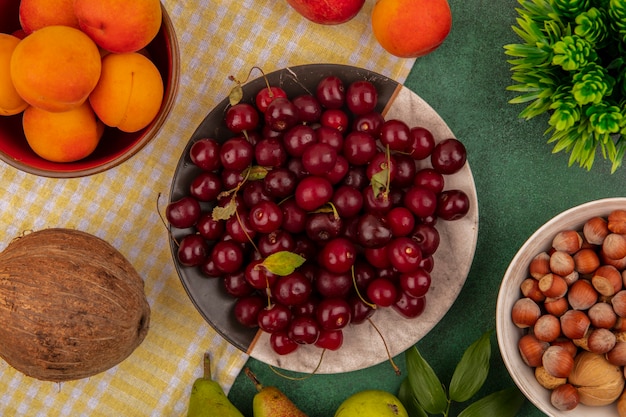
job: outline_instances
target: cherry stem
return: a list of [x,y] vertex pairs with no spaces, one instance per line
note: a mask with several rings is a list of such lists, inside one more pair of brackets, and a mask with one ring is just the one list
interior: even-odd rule
[[263,386],[251,370],[247,367],[244,370],[245,374],[249,377],[255,386],[255,388],[258,390],[256,391],[261,391],[263,387]]
[[301,377],[295,377],[287,375],[279,371],[271,365],[268,365],[271,370],[277,375],[286,379],[294,381],[300,381],[305,380],[315,375],[321,366],[326,348],[324,348],[321,353],[320,358],[315,368],[312,372]]
[[370,318],[366,319],[368,320],[370,324],[375,330],[379,335],[384,345],[388,358],[389,361],[393,368],[397,376],[401,375],[401,372],[398,366],[394,362],[390,352],[387,344],[381,332],[380,331]]
[[179,242],[175,239],[171,232],[171,229],[169,228],[167,223],[163,217],[163,216],[159,208],[159,204],[161,195],[161,192],[158,192],[156,203],[157,213],[168,233],[170,237],[174,242],[177,246],[180,246]]
[[351,270],[351,274],[354,288],[355,288],[357,296],[358,296],[361,301],[373,309],[377,309],[377,305],[370,302],[366,300],[365,299],[360,292],[357,285],[356,280],[354,268],[354,265],[352,265]]

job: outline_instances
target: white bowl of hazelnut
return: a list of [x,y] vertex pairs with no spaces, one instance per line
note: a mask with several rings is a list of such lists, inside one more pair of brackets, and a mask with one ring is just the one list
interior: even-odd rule
[[497,300],[496,313],[497,340],[505,366],[522,393],[538,408],[549,416],[583,417],[626,416],[625,372],[626,364],[626,198],[607,198],[586,203],[562,212],[539,228],[523,245],[513,259],[504,275]]

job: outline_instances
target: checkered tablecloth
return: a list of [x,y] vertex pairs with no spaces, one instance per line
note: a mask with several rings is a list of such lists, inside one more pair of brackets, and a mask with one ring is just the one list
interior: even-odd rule
[[22,375],[0,360],[0,416],[180,416],[185,414],[192,381],[201,374],[202,354],[209,351],[213,359],[213,375],[227,392],[248,357],[222,339],[202,318],[188,298],[176,273],[169,248],[167,231],[157,213],[157,194],[162,193],[161,208],[165,205],[176,164],[186,143],[210,109],[227,95],[232,85],[229,74],[244,80],[252,66],[259,66],[266,72],[294,65],[323,62],[348,64],[368,68],[401,82],[405,81],[414,61],[392,57],[379,46],[371,33],[369,16],[375,0],[367,0],[360,14],[348,23],[336,26],[320,26],[307,21],[290,8],[284,0],[243,0],[238,2],[199,0],[163,1],[174,24],[181,54],[180,81],[176,102],[168,119],[156,138],[135,156],[120,166],[104,173],[77,179],[55,179],[36,177],[0,163],[0,216],[3,238],[0,250],[23,231],[54,227],[67,227],[85,231],[105,239],[126,256],[145,280],[145,289],[152,311],[149,335],[128,359],[110,370],[86,379],[62,383],[42,382]]

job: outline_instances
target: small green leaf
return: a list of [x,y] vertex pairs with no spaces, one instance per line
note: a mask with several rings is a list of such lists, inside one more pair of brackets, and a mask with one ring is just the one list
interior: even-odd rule
[[227,220],[235,214],[237,206],[235,198],[231,198],[228,203],[224,206],[215,206],[212,211],[212,218],[217,221],[218,220]]
[[407,410],[409,417],[429,417],[424,410],[419,404],[416,399],[411,388],[408,378],[404,378],[402,382],[398,393],[398,397]]
[[447,407],[448,401],[446,394],[440,381],[434,371],[421,355],[416,347],[412,347],[405,352],[409,382],[415,398],[425,411],[431,414],[442,414]]
[[371,185],[373,189],[374,196],[378,198],[381,194],[387,191],[388,187],[387,183],[389,175],[389,169],[390,168],[386,167],[372,175],[371,181]]
[[487,332],[466,349],[460,361],[456,367],[452,377],[449,389],[449,396],[452,401],[460,402],[464,402],[470,399],[479,390],[486,380],[489,371],[490,365],[491,348],[490,339],[491,332]]
[[275,275],[284,276],[291,274],[307,260],[305,258],[295,253],[287,251],[280,251],[275,253],[271,254],[262,261],[261,265]]
[[264,179],[269,171],[269,169],[265,167],[259,166],[252,166],[248,168],[248,172],[247,177],[245,174],[244,176],[247,180],[252,181]]
[[460,413],[457,417],[482,417],[487,416],[510,417],[514,417],[524,402],[525,398],[516,387],[512,387],[491,394],[471,404]]
[[236,83],[238,84],[233,88],[229,94],[229,101],[231,106],[233,106],[239,103],[243,97],[243,89],[240,83]]

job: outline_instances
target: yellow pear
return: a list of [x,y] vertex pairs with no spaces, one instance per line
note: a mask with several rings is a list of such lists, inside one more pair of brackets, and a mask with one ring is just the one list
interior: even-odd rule
[[381,390],[366,390],[354,394],[346,399],[339,407],[336,412],[334,417],[408,417],[408,414],[404,406],[396,396],[388,392]]
[[307,417],[307,415],[302,411],[281,391],[276,387],[271,386],[267,387],[263,386],[249,368],[245,368],[245,372],[255,385],[257,392],[253,399],[253,417]]

